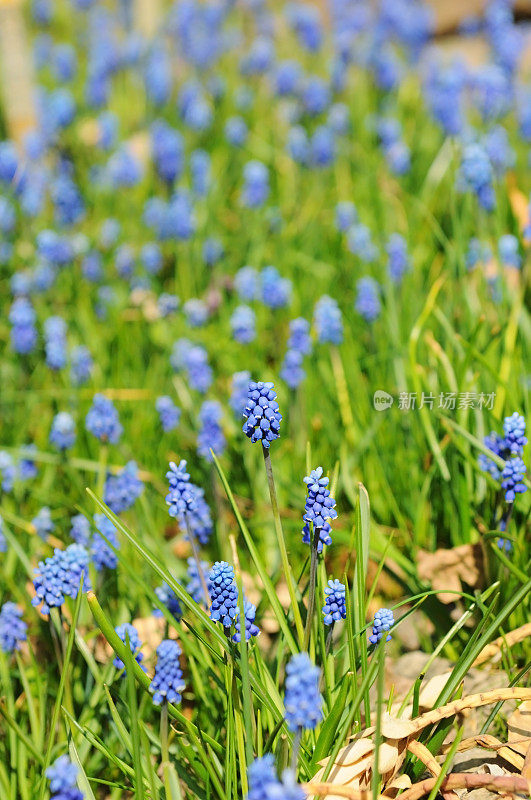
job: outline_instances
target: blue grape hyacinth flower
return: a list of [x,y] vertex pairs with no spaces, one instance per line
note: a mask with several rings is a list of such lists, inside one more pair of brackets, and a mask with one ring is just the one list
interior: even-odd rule
[[166,474],[169,484],[169,491],[166,497],[166,502],[169,507],[169,515],[173,517],[180,517],[194,509],[196,504],[196,499],[194,494],[191,489],[190,476],[187,470],[187,461],[181,460],[178,466],[173,462],[168,463],[170,468]]
[[156,409],[159,414],[161,424],[164,432],[169,432],[173,430],[178,426],[181,414],[180,410],[173,402],[169,396],[159,396],[156,401]]
[[185,685],[179,660],[181,649],[175,640],[165,639],[157,648],[157,662],[153,679],[148,689],[153,695],[153,701],[155,705],[160,705],[165,701],[175,704],[180,702]]
[[76,438],[76,429],[73,417],[67,412],[59,412],[53,419],[52,425],[49,438],[51,443],[60,450],[64,451],[71,448],[75,442]]
[[[127,639],[129,639],[129,647],[136,661],[145,672],[145,667],[141,664],[144,656],[140,651],[142,644],[138,632],[134,626],[129,623],[123,623],[115,628],[115,632],[125,645],[127,643]],[[116,669],[121,670],[125,668],[123,661],[117,656],[113,660],[113,664]]]
[[40,562],[35,570],[34,584],[35,596],[32,600],[32,605],[36,607],[42,604],[41,613],[48,616],[52,607],[61,607],[65,601],[66,596],[73,598],[77,596],[82,574],[83,576],[83,591],[87,591],[91,587],[88,575],[88,552],[82,545],[72,544],[64,550],[55,549],[54,555]]
[[67,755],[60,756],[47,770],[45,774],[50,782],[50,790],[52,794],[51,800],[83,800],[83,794],[77,787],[77,783],[78,767],[70,761]]
[[288,663],[286,669],[285,696],[284,702],[285,706],[285,716],[289,729],[295,733],[303,729],[314,729],[321,720],[323,715],[322,706],[323,701],[319,690],[320,670],[311,661],[307,653],[302,652],[294,655]]
[[256,758],[248,768],[248,786],[249,788],[246,800],[266,800],[268,787],[273,786],[279,782],[275,770],[275,760],[273,755],[269,753],[260,758]]
[[335,501],[330,495],[328,487],[329,479],[323,476],[323,467],[318,467],[303,479],[307,486],[307,494],[303,519],[305,523],[303,530],[303,543],[313,545],[312,536],[312,525],[314,534],[318,533],[317,551],[322,553],[323,545],[331,545],[331,526],[329,520],[336,518]]
[[518,456],[509,459],[506,463],[502,473],[501,487],[505,490],[505,501],[512,504],[515,500],[516,494],[522,494],[526,492],[527,488],[523,481],[526,471],[526,467],[522,459]]
[[[256,607],[244,597],[245,634],[245,640],[249,641],[252,637],[256,637],[260,632],[258,627],[255,623]],[[236,642],[241,642],[241,619],[240,608],[238,606],[235,624],[235,632],[231,639]]]
[[342,344],[343,338],[343,325],[341,312],[336,300],[324,294],[317,302],[314,311],[314,323],[319,343],[330,343],[336,345]]
[[4,654],[10,654],[16,650],[20,649],[21,643],[27,640],[27,625],[22,618],[22,610],[15,603],[7,601],[0,609],[0,648]]
[[325,625],[329,626],[342,619],[346,619],[346,604],[345,600],[346,590],[345,585],[336,579],[334,580],[330,579],[324,590],[325,594],[325,604],[322,609],[323,615],[323,620]]
[[118,442],[121,436],[123,429],[120,423],[117,411],[111,400],[101,394],[96,394],[93,399],[93,403],[86,417],[86,426],[87,430],[103,443],[109,443],[114,444]]
[[114,475],[108,475],[105,483],[104,492],[104,498],[105,502],[114,513],[118,514],[130,508],[135,502],[138,497],[143,493],[144,485],[138,476],[138,468],[135,461],[129,461],[121,471]]
[[247,403],[243,412],[246,421],[243,426],[243,432],[254,442],[261,441],[264,448],[269,449],[271,442],[279,437],[280,425],[282,418],[274,389],[274,383],[258,381],[260,382],[249,381]]
[[186,586],[186,590],[191,597],[199,604],[205,604],[205,599],[201,576],[198,571],[201,570],[203,576],[204,576],[208,591],[210,596],[211,585],[209,575],[210,567],[207,561],[200,561],[199,565],[193,557],[189,557],[187,561],[188,566],[187,571],[189,581]]
[[47,536],[56,528],[51,518],[51,513],[49,507],[44,507],[39,510],[36,516],[32,519],[32,523],[38,535],[44,540],[46,540]]
[[90,550],[91,556],[95,567],[99,572],[105,568],[115,569],[118,563],[118,558],[116,554],[109,545],[108,542],[117,550],[120,546],[116,528],[113,524],[104,514],[96,513],[94,516],[94,521],[97,531],[93,534]]
[[221,622],[225,628],[230,628],[234,622],[238,614],[238,591],[234,575],[234,568],[226,562],[220,561],[214,564],[208,576],[209,586],[209,592],[211,600],[210,616],[212,620]]
[[521,455],[523,448],[527,443],[527,439],[525,435],[526,423],[524,417],[516,412],[505,418],[503,423],[504,437],[504,441],[505,447],[509,450],[512,455]]
[[[175,619],[179,621],[182,616],[182,609],[178,597],[170,586],[165,581],[161,585],[155,588],[155,593],[161,604],[165,606]],[[153,616],[160,618],[163,617],[163,612],[158,608],[153,609]]]
[[394,616],[392,610],[385,608],[381,608],[376,612],[373,623],[373,629],[369,640],[372,644],[376,644],[381,640],[385,633],[387,632],[386,641],[391,641],[391,636],[387,633],[394,623]]

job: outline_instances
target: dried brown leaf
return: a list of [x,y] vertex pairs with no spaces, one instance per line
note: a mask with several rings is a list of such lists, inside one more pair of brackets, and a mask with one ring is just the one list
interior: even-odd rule
[[420,579],[430,582],[441,602],[446,603],[456,602],[456,592],[462,591],[464,584],[478,589],[483,583],[485,572],[483,551],[480,543],[463,545],[449,549],[439,549],[432,553],[420,550],[418,556],[418,571]]
[[530,622],[498,638],[486,646],[479,654],[473,664],[473,666],[477,666],[495,658],[497,660],[501,659],[502,651],[505,647],[509,647],[522,641],[531,636],[531,622]]
[[527,754],[527,752],[531,738],[531,700],[526,700],[509,716],[507,721],[508,729],[508,744],[515,749],[525,758]]

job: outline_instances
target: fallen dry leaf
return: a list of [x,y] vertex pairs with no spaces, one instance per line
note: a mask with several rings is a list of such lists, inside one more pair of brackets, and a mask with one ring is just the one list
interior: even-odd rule
[[526,700],[510,715],[507,721],[508,729],[508,744],[525,758],[531,741],[531,700]]
[[501,659],[503,649],[518,643],[531,636],[531,622],[530,622],[498,638],[486,646],[479,654],[473,663],[472,667],[480,665],[492,659],[499,660]]
[[480,543],[463,545],[449,549],[439,549],[432,553],[420,550],[418,556],[418,570],[419,578],[430,583],[440,601],[447,604],[458,600],[456,593],[463,590],[463,584],[475,588],[481,588],[484,582],[485,571],[483,551]]

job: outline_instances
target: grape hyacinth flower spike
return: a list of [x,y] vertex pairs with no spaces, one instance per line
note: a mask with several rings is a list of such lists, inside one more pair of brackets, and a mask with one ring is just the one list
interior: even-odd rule
[[324,544],[329,545],[332,541],[330,536],[331,528],[328,520],[336,518],[335,501],[330,495],[330,490],[328,489],[329,479],[323,476],[323,467],[318,467],[303,479],[307,486],[307,495],[303,519],[305,523],[303,530],[303,542],[311,545],[310,564],[310,575],[308,595],[308,608],[304,641],[306,650],[309,643],[315,607],[315,597],[318,555],[322,552]]
[[386,641],[390,641],[392,637],[388,632],[394,623],[394,616],[392,610],[385,608],[381,608],[376,612],[373,623],[373,628],[371,636],[369,637],[369,641],[373,644],[377,644],[386,633]]
[[22,642],[26,641],[27,637],[27,625],[22,618],[22,610],[15,603],[8,601],[0,608],[0,649],[3,653],[10,654],[19,649]]
[[270,443],[279,437],[280,425],[282,418],[274,389],[274,384],[270,382],[254,381],[249,381],[247,400],[243,413],[245,420],[243,431],[252,442],[261,442],[275,527],[276,535],[281,557],[284,575],[289,593],[299,640],[301,643],[303,638],[303,626],[295,591],[294,581],[290,567],[282,527],[270,454]]
[[166,474],[169,484],[169,491],[166,497],[166,502],[169,507],[169,515],[176,518],[186,527],[187,535],[191,545],[207,608],[210,604],[210,597],[206,579],[202,569],[196,542],[195,527],[190,514],[197,511],[200,505],[199,498],[201,494],[200,490],[190,482],[190,476],[187,470],[187,463],[184,459],[177,465],[171,461],[169,465],[170,469]]
[[322,609],[324,624],[331,627],[338,621],[346,618],[345,585],[336,579],[334,580],[330,579],[324,590],[325,596],[325,604]]
[[261,441],[263,447],[269,449],[271,442],[279,437],[280,425],[282,419],[276,399],[277,395],[273,388],[274,384],[270,382],[260,382],[249,381],[247,403],[243,412],[246,421],[243,426],[243,432],[254,442]]
[[286,666],[285,697],[284,696],[285,717],[289,730],[296,734],[293,757],[293,764],[297,760],[301,734],[304,729],[315,729],[323,716],[323,699],[319,691],[320,671],[312,662],[306,652],[302,652],[293,656]]
[[[128,644],[132,654],[137,662],[145,672],[145,668],[141,663],[144,657],[143,653],[140,652],[142,645],[138,632],[134,626],[128,623],[125,623],[115,628],[115,632],[124,644]],[[117,670],[121,670],[125,669],[125,665],[121,659],[116,655],[113,661],[113,665]]]
[[157,663],[154,677],[149,687],[149,691],[153,694],[153,701],[155,705],[161,705],[166,702],[174,704],[181,702],[181,694],[185,687],[182,671],[180,667],[179,657],[181,653],[181,649],[175,640],[165,639],[157,648]]
[[64,755],[58,758],[46,771],[45,775],[50,781],[51,800],[83,800],[83,795],[77,786],[78,767],[69,760],[68,756]]

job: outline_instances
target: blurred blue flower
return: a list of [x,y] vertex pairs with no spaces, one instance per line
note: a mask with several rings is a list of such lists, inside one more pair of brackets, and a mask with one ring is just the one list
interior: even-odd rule
[[111,569],[115,569],[118,563],[118,558],[116,554],[109,545],[106,540],[116,549],[120,548],[119,542],[116,529],[112,522],[102,513],[93,514],[96,531],[93,535],[90,548],[91,557],[96,569],[100,571],[106,568]]
[[226,441],[220,423],[222,415],[222,406],[216,401],[205,401],[201,406],[199,413],[200,428],[197,441],[197,453],[211,463],[212,460],[211,449],[217,457],[225,451]]
[[165,432],[173,431],[178,426],[181,414],[180,410],[173,402],[169,396],[159,396],[156,401],[156,409],[159,414],[162,427]]
[[314,311],[314,325],[316,329],[318,341],[321,343],[331,343],[339,346],[343,340],[343,327],[342,316],[336,300],[324,294],[316,303]]
[[104,501],[116,515],[130,508],[139,496],[143,493],[144,485],[142,481],[138,476],[138,467],[135,461],[129,461],[119,473],[115,474],[110,474],[107,476],[104,488]]
[[121,436],[123,429],[119,421],[118,414],[111,400],[98,393],[93,397],[93,403],[87,414],[85,423],[88,431],[103,443],[107,442],[114,444],[118,442]]
[[361,277],[357,282],[357,295],[355,305],[356,311],[369,322],[374,321],[379,316],[381,308],[380,293],[380,287],[376,280],[371,277]]
[[51,443],[56,446],[59,450],[66,450],[72,447],[76,439],[76,429],[73,417],[67,412],[59,412],[53,419],[52,425],[49,438]]
[[27,641],[27,625],[22,618],[23,611],[14,602],[5,602],[0,611],[0,649],[5,654],[10,654],[20,649],[21,643]]
[[292,656],[286,667],[285,698],[284,697],[285,715],[289,730],[296,733],[303,729],[314,729],[321,720],[323,716],[322,706],[323,702],[319,689],[320,671],[311,661],[307,653],[303,652]]
[[234,340],[242,344],[247,344],[253,341],[256,337],[256,329],[255,331],[256,317],[255,312],[249,306],[241,305],[236,308],[232,314],[230,320],[231,332]]
[[[144,657],[140,651],[142,644],[137,629],[132,625],[128,623],[123,623],[115,628],[115,632],[124,644],[128,644],[132,654],[137,662],[145,672],[145,668],[141,663]],[[121,659],[117,656],[113,660],[113,665],[117,670],[121,670],[125,668],[125,665]]]

